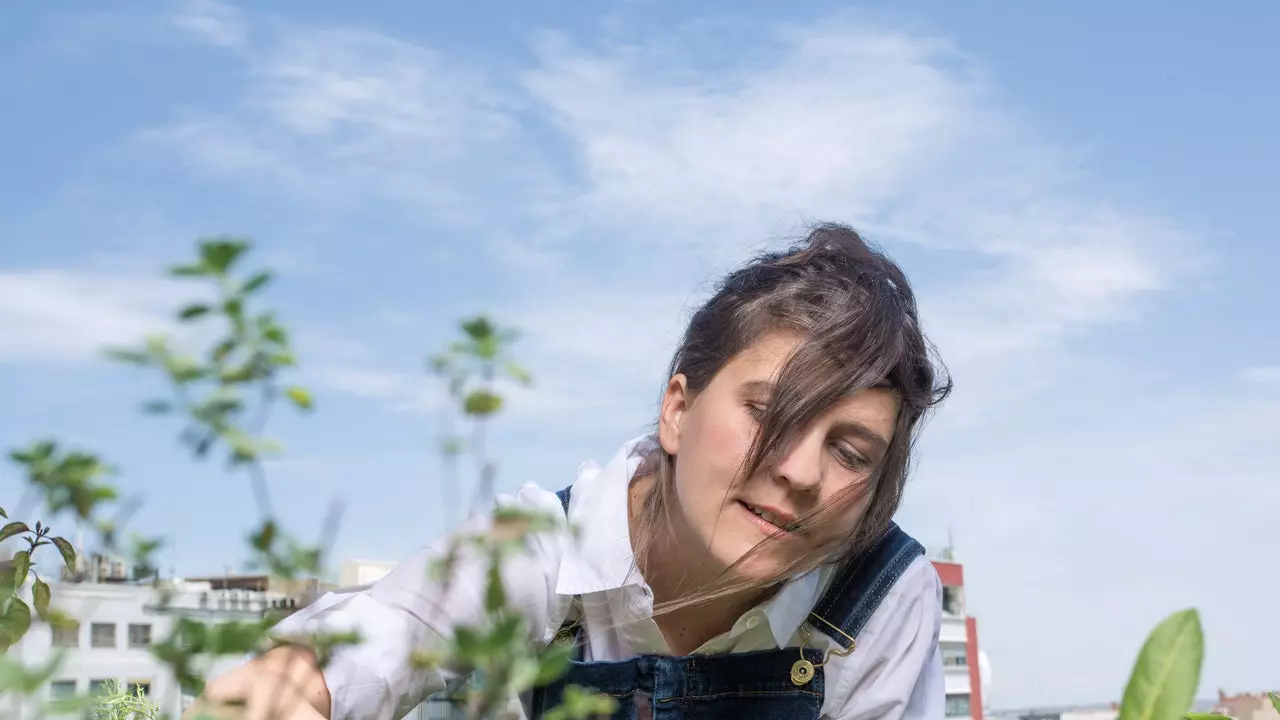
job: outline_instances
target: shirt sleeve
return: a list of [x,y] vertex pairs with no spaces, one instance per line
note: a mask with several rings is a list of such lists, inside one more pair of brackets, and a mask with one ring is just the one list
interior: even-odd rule
[[[457,558],[449,581],[437,581],[430,569],[435,561],[447,556],[451,537],[445,537],[415,553],[381,580],[362,590],[331,592],[281,622],[272,631],[277,638],[302,640],[315,633],[358,632],[363,642],[335,649],[322,674],[332,699],[330,720],[396,720],[459,677],[459,669],[449,667],[421,668],[409,661],[414,650],[441,650],[457,626],[476,623],[484,617],[484,592],[488,560],[465,550]],[[566,537],[560,534],[541,534],[530,538],[524,556],[513,556],[502,567],[509,603],[525,612],[532,635],[543,640],[555,609],[555,580]],[[528,484],[513,497],[499,497],[498,504],[564,515],[556,495]],[[465,523],[458,533],[478,533],[490,527],[491,514],[482,512]]]
[[945,715],[945,689],[939,644],[941,625],[941,583],[928,558],[920,557],[908,567],[859,635],[859,648],[831,669],[839,669],[829,681],[836,691],[827,714],[833,720],[939,720]]

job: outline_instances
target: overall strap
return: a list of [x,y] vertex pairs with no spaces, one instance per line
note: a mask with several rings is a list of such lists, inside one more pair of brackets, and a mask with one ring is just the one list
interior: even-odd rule
[[572,488],[572,486],[568,486],[556,492],[557,496],[560,502],[567,519],[569,508],[570,499]]
[[[581,649],[578,645],[581,630],[582,614],[581,597],[575,596],[571,604],[570,608],[555,637],[554,642],[565,643],[571,642],[575,644],[574,659],[581,659]],[[567,519],[568,515],[572,486],[568,486],[556,493]]]
[[843,565],[818,603],[807,617],[813,626],[827,635],[846,651],[852,651],[856,645],[856,637],[886,596],[889,590],[912,562],[924,553],[924,547],[895,523],[891,523],[887,532],[870,548]]

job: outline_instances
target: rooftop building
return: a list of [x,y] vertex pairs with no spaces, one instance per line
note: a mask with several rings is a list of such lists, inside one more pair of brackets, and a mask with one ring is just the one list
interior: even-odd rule
[[1239,720],[1280,720],[1280,714],[1272,703],[1267,693],[1230,695],[1220,690],[1217,702],[1212,711]]

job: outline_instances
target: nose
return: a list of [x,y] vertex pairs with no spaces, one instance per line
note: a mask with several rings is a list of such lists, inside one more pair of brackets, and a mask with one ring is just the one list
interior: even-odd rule
[[825,443],[825,434],[819,431],[807,433],[795,439],[791,444],[779,457],[772,467],[774,481],[787,485],[791,489],[803,492],[813,492],[818,490],[822,483],[823,464],[822,460]]

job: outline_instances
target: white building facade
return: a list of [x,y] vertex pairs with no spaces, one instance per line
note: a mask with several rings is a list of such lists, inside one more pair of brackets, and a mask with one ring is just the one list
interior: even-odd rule
[[[211,623],[260,618],[268,608],[288,609],[291,599],[278,593],[249,590],[213,590],[208,583],[172,582],[164,585],[169,597],[164,603],[161,588],[127,583],[61,583],[53,588],[53,605],[78,623],[78,627],[60,630],[35,622],[19,644],[10,649],[28,667],[43,665],[60,651],[65,653],[63,662],[37,700],[42,701],[96,691],[109,680],[144,690],[170,717],[177,718],[192,698],[183,694],[168,669],[151,652],[152,645],[168,638],[178,618],[189,618]],[[206,677],[214,676],[245,660],[242,656],[227,656],[201,668]],[[18,719],[36,716],[36,707],[30,703],[16,714]]]

